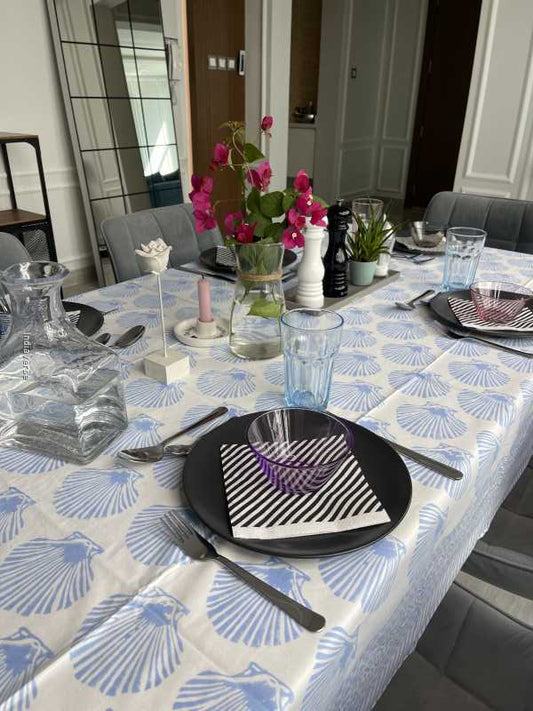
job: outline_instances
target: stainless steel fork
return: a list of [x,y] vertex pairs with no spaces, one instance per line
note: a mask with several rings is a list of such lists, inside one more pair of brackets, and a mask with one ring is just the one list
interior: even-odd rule
[[170,511],[163,516],[162,521],[178,546],[186,555],[195,560],[216,560],[270,602],[275,605],[307,630],[314,632],[323,628],[326,622],[324,617],[295,601],[218,553],[212,544],[197,533],[180,515],[173,511]]

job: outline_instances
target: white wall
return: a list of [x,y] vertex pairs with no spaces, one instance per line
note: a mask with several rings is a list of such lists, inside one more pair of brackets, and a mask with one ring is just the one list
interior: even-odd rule
[[[318,194],[330,201],[337,197],[347,198],[359,194],[379,194],[393,198],[404,198],[417,97],[428,0],[323,0],[315,169],[315,188]],[[355,79],[351,75],[352,66],[358,71]]]
[[454,187],[456,191],[510,198],[533,199],[533,104],[532,100],[533,78],[533,0],[483,0],[471,85]]
[[[0,7],[0,68],[0,130],[34,133],[39,135],[54,231],[59,260],[72,270],[90,267],[93,263],[79,186],[65,116],[46,9],[45,0],[2,0]],[[19,207],[39,211],[43,210],[39,195],[38,175],[31,148],[14,146],[9,148]],[[10,208],[5,172],[0,165],[0,208]]]

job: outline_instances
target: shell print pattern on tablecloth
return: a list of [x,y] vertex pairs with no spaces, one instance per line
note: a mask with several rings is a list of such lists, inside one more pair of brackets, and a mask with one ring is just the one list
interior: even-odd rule
[[452,361],[448,366],[448,370],[450,375],[464,384],[470,386],[487,388],[503,386],[509,382],[510,377],[496,365],[480,360],[471,360],[469,361]]
[[126,595],[113,595],[94,607],[85,620],[77,636],[75,645],[69,653],[74,669],[74,676],[81,682],[109,696],[146,691],[159,685],[175,671],[180,664],[183,643],[178,630],[179,620],[190,611],[178,600],[157,586],[133,596]]
[[375,407],[383,400],[382,389],[380,386],[362,382],[341,383],[337,382],[332,385],[330,399],[330,405],[351,412],[367,412]]
[[442,397],[450,392],[450,387],[440,374],[428,372],[394,371],[389,374],[389,382],[393,388],[399,390],[408,395],[424,398]]
[[[335,372],[341,374],[356,377],[368,376],[377,374],[382,369],[374,356],[362,353],[357,353],[341,352],[335,357],[334,368]],[[275,384],[283,385],[284,380],[282,377],[281,382]]]
[[430,348],[426,346],[414,344],[395,344],[391,343],[383,346],[382,353],[385,358],[390,361],[400,365],[413,367],[427,366],[434,361],[434,355]]
[[57,512],[63,516],[85,519],[100,518],[117,514],[122,512],[134,505],[138,497],[136,482],[143,476],[135,470],[122,466],[118,466],[110,470],[83,469],[73,472],[67,476],[58,490],[54,493],[54,504]]
[[462,471],[464,476],[461,480],[453,480],[443,476],[431,469],[425,467],[417,462],[407,460],[410,473],[414,479],[422,485],[438,489],[444,489],[450,497],[457,499],[461,497],[472,473],[472,467],[473,455],[469,452],[449,444],[441,443],[431,448],[416,447],[416,451],[429,457],[445,463]]
[[106,454],[113,455],[126,448],[135,448],[149,446],[156,444],[159,440],[157,430],[162,426],[162,422],[153,418],[148,415],[141,415],[129,421],[126,431],[121,434],[106,450]]
[[399,308],[392,304],[393,305],[377,306],[375,309],[375,313],[381,317],[391,321],[413,321],[413,313]]
[[93,580],[92,560],[93,556],[103,553],[103,548],[77,530],[63,539],[36,538],[23,543],[11,551],[0,565],[0,608],[7,610],[14,610],[24,616],[32,614],[46,614],[68,608],[87,593]]
[[255,375],[242,370],[234,369],[226,371],[207,371],[201,374],[197,380],[197,387],[202,394],[217,398],[240,398],[250,395],[255,389]]
[[[152,309],[156,310],[159,309],[159,295],[155,292],[156,288],[154,279],[154,293],[146,293],[136,297],[133,301],[134,306],[141,309]],[[171,307],[176,303],[176,296],[163,291],[162,299],[164,308]]]
[[126,544],[133,557],[146,565],[155,565],[188,564],[190,560],[173,541],[162,521],[162,517],[169,511],[174,511],[178,513],[183,510],[173,506],[155,504],[143,509],[135,515],[126,535]]
[[186,461],[186,457],[164,457],[163,459],[155,463],[153,471],[154,477],[159,486],[166,489],[178,489],[181,485],[183,469]]
[[520,383],[520,388],[523,396],[526,400],[533,398],[533,381],[529,380],[525,380]]
[[255,402],[255,407],[257,411],[261,411],[266,410],[282,408],[286,407],[287,405],[283,392],[262,392],[257,398]]
[[344,348],[368,348],[374,346],[377,342],[376,338],[367,331],[361,329],[357,330],[345,329],[342,334],[341,347]]
[[[240,581],[227,570],[218,570],[207,599],[207,612],[217,634],[234,643],[241,643],[251,647],[272,646],[284,644],[298,638],[304,631],[300,626],[276,607]],[[268,583],[301,604],[308,606],[302,590],[303,584],[310,580],[309,576],[292,565],[275,557],[271,557],[261,564],[238,563],[252,574]]]
[[435,338],[435,343],[441,350],[446,351],[453,349],[453,354],[457,356],[472,357],[478,357],[486,355],[489,351],[489,347],[482,344],[476,341],[471,340],[467,338],[462,338],[458,340],[452,337],[443,336]]
[[15,449],[5,449],[0,451],[0,469],[10,472],[15,472],[19,474],[44,474],[55,470],[64,466],[65,462],[63,460],[47,457],[43,455],[27,452]]
[[294,695],[289,687],[272,674],[252,661],[244,671],[233,675],[227,675],[208,670],[202,672],[185,683],[179,691],[173,707],[173,711],[251,711],[256,709],[263,711],[284,711],[289,709],[294,700]]
[[117,319],[117,325],[123,328],[130,328],[139,325],[143,325],[148,329],[152,329],[158,327],[160,322],[160,316],[158,311],[141,312],[137,310],[122,313]]
[[506,366],[516,372],[521,373],[533,373],[533,358],[527,358],[519,355],[515,355],[507,352],[499,352],[498,355],[499,360]]
[[148,378],[140,378],[127,384],[125,389],[126,399],[128,404],[140,407],[153,408],[162,408],[171,406],[176,404],[184,397],[184,383],[179,381],[167,384]]
[[410,580],[414,579],[421,569],[422,571],[429,559],[433,554],[436,543],[443,531],[447,515],[447,511],[442,511],[439,507],[434,504],[427,504],[420,509],[419,514],[419,520],[417,536],[415,546],[408,573]]
[[34,499],[15,487],[10,487],[0,493],[0,543],[5,543],[13,539],[24,526],[24,521],[23,514],[26,509],[36,503]]
[[53,656],[51,651],[38,637],[34,635],[26,627],[21,627],[14,633],[4,637],[0,637],[0,708],[4,711],[26,711],[37,696],[37,686],[34,677],[38,669]]
[[323,559],[319,564],[319,569],[323,580],[336,596],[354,603],[360,598],[363,611],[371,612],[379,608],[388,596],[394,583],[401,558],[406,552],[406,546],[395,537],[389,537],[376,542],[361,551],[356,551],[336,557]]
[[508,426],[513,420],[516,413],[516,404],[514,396],[505,394],[500,392],[494,392],[488,391],[479,393],[470,391],[461,391],[458,395],[458,400],[464,411],[478,419],[480,419],[494,422],[502,426]]
[[[228,412],[224,414],[215,420],[204,425],[198,427],[191,431],[190,436],[196,440],[208,431],[234,417],[238,417],[247,413],[245,409],[233,406],[228,406]],[[180,427],[186,427],[192,424],[207,415],[215,409],[215,405],[207,404],[203,405],[194,405],[185,412],[180,423]]]
[[351,326],[356,326],[363,325],[371,323],[374,319],[373,314],[367,311],[353,307],[350,307],[343,310],[342,314],[344,321],[346,327]]
[[420,339],[427,335],[427,330],[415,322],[404,321],[406,322],[398,322],[394,323],[388,322],[379,323],[376,330],[386,337],[397,340],[410,341],[415,341]]
[[265,381],[273,385],[283,386],[285,379],[284,368],[284,364],[280,362],[277,362],[268,364],[264,369],[263,374]]
[[421,405],[404,404],[397,406],[396,417],[400,426],[411,434],[430,439],[449,439],[456,438],[464,434],[468,426],[456,416],[456,409],[444,407],[438,403],[429,401]]
[[302,711],[315,711],[319,709],[326,709],[331,700],[336,694],[336,689],[346,681],[346,671],[354,659],[357,651],[358,631],[350,634],[341,627],[337,626],[327,631],[319,641],[312,674],[306,689],[302,705]]
[[379,436],[385,437],[390,439],[391,435],[389,431],[390,423],[380,421],[365,417],[357,423],[365,428],[373,432]]

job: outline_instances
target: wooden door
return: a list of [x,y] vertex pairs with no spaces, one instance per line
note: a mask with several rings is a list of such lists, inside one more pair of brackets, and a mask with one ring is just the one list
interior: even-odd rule
[[[223,138],[222,124],[229,120],[245,121],[245,88],[244,76],[239,75],[239,51],[244,49],[244,0],[187,0],[187,14],[190,78],[193,172],[203,174],[208,172],[213,146]],[[230,171],[215,174],[215,199],[221,201],[216,213],[219,218],[226,212],[240,210],[238,180]],[[217,69],[209,69],[209,57],[216,57]],[[226,69],[218,69],[220,57],[226,60]],[[234,63],[234,68],[228,68],[230,58]]]
[[482,0],[429,0],[428,14],[420,83],[406,192],[405,206],[425,207],[436,192],[453,189],[454,180],[470,86],[472,69]]

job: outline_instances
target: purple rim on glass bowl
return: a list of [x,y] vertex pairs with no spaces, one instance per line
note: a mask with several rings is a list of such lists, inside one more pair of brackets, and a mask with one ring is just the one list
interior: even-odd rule
[[327,412],[300,408],[281,408],[262,413],[251,422],[246,434],[246,441],[254,453],[263,472],[275,487],[287,493],[302,494],[318,490],[346,459],[351,452],[352,442],[352,433],[342,421]]
[[501,282],[478,281],[473,283],[470,289],[471,297],[478,315],[482,320],[503,323],[508,323],[516,317],[533,296],[533,292],[525,287],[513,283]]

